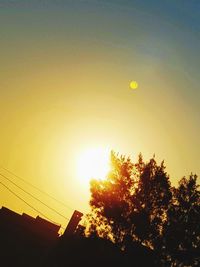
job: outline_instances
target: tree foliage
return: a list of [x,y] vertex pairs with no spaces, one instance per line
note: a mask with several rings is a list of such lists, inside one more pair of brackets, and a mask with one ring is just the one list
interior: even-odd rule
[[165,170],[164,162],[158,164],[153,156],[147,163],[143,161],[142,155],[139,155],[138,160],[135,164],[131,162],[130,157],[120,156],[112,151],[111,156],[111,168],[106,180],[93,180],[91,183],[91,199],[90,201],[91,211],[88,215],[87,234],[90,236],[96,236],[111,240],[124,251],[130,251],[136,243],[148,248],[155,253],[161,264],[168,265],[177,264],[187,266],[198,264],[199,260],[198,255],[198,251],[200,248],[200,193],[197,183],[197,176],[191,175],[188,180],[185,178],[181,179],[177,188],[172,187],[168,175]]
[[167,215],[167,220],[164,229],[164,246],[166,251],[166,255],[170,255],[170,259],[174,262],[179,266],[197,266],[200,262],[200,196],[199,185],[197,185],[197,176],[191,174],[187,180],[185,177],[180,180],[177,188],[172,188],[173,192],[173,200],[168,208]]

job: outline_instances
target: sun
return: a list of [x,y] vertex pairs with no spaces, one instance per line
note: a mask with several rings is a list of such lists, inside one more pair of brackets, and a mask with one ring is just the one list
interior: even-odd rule
[[107,174],[109,170],[109,151],[108,149],[96,147],[97,148],[91,148],[87,149],[81,153],[79,157],[77,162],[77,166],[78,178],[81,182],[90,184],[89,183],[89,181],[94,178],[95,179],[105,179]]

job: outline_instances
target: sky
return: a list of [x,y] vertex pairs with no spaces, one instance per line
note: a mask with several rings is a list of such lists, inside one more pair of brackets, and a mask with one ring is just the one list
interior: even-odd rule
[[[134,162],[141,151],[146,161],[154,154],[158,162],[164,160],[172,182],[175,186],[178,180],[184,176],[188,176],[191,172],[200,174],[199,134],[200,130],[199,86],[200,82],[200,0],[143,0],[69,1],[60,0],[50,1],[39,0],[31,1],[0,0],[0,122],[1,126],[0,137],[0,166],[6,168],[30,183],[65,203],[68,208],[60,205],[1,168],[0,173],[8,177],[17,184],[69,218],[74,208],[84,212],[88,212],[89,186],[78,174],[78,160],[84,151],[91,148],[105,148],[130,156]],[[34,216],[39,215],[0,184],[0,206],[5,206],[20,213],[25,212]],[[32,205],[56,222],[65,226],[67,221],[42,205],[1,176],[0,181]],[[137,90],[131,90],[129,84],[133,79],[139,85]]]

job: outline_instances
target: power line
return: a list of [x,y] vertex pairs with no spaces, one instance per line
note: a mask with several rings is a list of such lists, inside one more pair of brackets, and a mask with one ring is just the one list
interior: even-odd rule
[[74,209],[67,205],[61,201],[52,196],[46,192],[37,187],[24,179],[21,177],[12,172],[6,168],[2,166],[1,167],[1,168],[9,173],[22,181],[30,186],[34,188],[45,195],[52,199],[58,203],[69,209],[73,211]]
[[[59,225],[56,223],[47,216],[41,212],[37,209],[35,208],[27,202],[13,191],[7,186],[2,182],[0,180],[0,184],[5,187],[5,188],[19,199],[25,203],[27,205],[38,213],[42,215],[44,217],[49,221],[53,223]],[[64,229],[62,226],[60,227],[63,229]]]
[[51,210],[65,219],[69,221],[70,219],[66,217],[53,208],[46,204],[42,201],[36,197],[34,196],[30,193],[25,190],[21,187],[19,186],[11,180],[6,176],[0,173],[1,176],[6,179],[11,183],[27,194],[29,195],[36,200]]

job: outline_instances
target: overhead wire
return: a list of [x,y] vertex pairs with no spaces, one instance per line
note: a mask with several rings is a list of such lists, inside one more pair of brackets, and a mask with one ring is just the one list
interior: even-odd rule
[[0,166],[1,168],[9,173],[22,181],[32,187],[37,190],[41,193],[47,196],[58,203],[69,209],[73,211],[74,209],[64,203],[51,195],[48,193],[42,190],[31,183],[22,178],[21,176],[17,175],[13,172],[2,166]]
[[[57,223],[52,220],[47,216],[43,213],[41,212],[30,204],[25,200],[17,194],[6,185],[2,182],[0,180],[0,184],[3,186],[11,193],[26,204],[27,205],[35,211],[41,215],[49,221],[57,225],[58,225]],[[64,229],[61,225],[59,226],[63,229]]]
[[0,176],[1,176],[7,180],[15,186],[24,192],[29,195],[36,200],[51,210],[60,216],[69,221],[70,219],[67,217],[63,215],[59,212],[42,201],[27,191],[21,187],[11,180],[6,176],[1,173],[0,172]]

